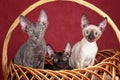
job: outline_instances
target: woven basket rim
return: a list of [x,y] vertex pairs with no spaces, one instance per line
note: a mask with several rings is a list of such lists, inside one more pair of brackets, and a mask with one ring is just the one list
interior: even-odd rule
[[[120,52],[116,51],[118,50],[110,49],[106,49],[108,50],[104,50],[97,52],[101,54],[101,53],[105,55],[106,54],[107,54],[105,58],[103,59],[102,60],[100,63],[93,65],[95,66],[86,67],[88,68],[79,69],[81,68],[69,70],[58,70],[60,71],[45,69],[37,69],[33,68],[20,65],[15,64],[13,63],[15,62],[11,61],[8,69],[8,71],[9,69],[8,74],[12,76],[17,76],[19,80],[21,80],[21,76],[25,75],[24,76],[24,78],[27,78],[27,80],[29,80],[28,77],[26,76],[26,72],[32,74],[32,76],[37,77],[35,78],[40,79],[42,76],[42,79],[48,80],[48,79],[52,80],[56,79],[61,80],[61,78],[62,76],[62,79],[66,79],[70,80],[72,79],[79,80],[80,77],[84,78],[85,80],[89,80],[88,76],[85,76],[90,73],[91,74],[93,75],[91,76],[95,78],[96,77],[100,79],[100,80],[104,79],[103,80],[105,79],[103,78],[106,77],[106,74],[112,77],[113,78],[117,76],[115,75],[120,76],[119,73],[120,75],[120,68],[119,70],[120,64],[119,58],[120,56]],[[111,65],[112,70],[113,68],[112,73],[111,70],[108,69]],[[18,75],[18,71],[20,73],[21,71],[22,75],[20,76]],[[46,77],[49,75],[53,76],[51,77],[53,78]],[[100,73],[102,72],[102,76],[105,77],[101,77],[100,78],[101,74]],[[10,77],[11,76],[7,76],[9,80]],[[73,77],[68,77],[71,75]],[[113,55],[108,55],[108,54],[112,54]],[[35,76],[35,75],[39,75],[40,76]],[[119,64],[119,66],[117,65],[115,64]],[[12,79],[14,78],[12,77],[11,77]],[[103,58],[102,55],[101,57]],[[93,78],[92,80],[94,80]],[[86,73],[83,73],[84,72]]]
[[[108,21],[108,22],[111,26],[113,30],[114,30],[116,35],[119,42],[120,44],[120,32],[118,28],[111,18],[104,12],[94,5],[86,1],[82,0],[63,0],[61,1],[65,1],[77,3],[90,9],[94,11],[99,14],[99,15],[103,17],[107,17]],[[7,68],[8,70],[7,61],[7,57],[8,59],[7,54],[8,44],[11,37],[12,33],[17,26],[19,22],[19,19],[18,16],[10,27],[7,33],[6,37],[4,41],[3,47],[2,60],[2,67],[4,78],[7,74]],[[59,0],[39,0],[41,1],[37,1],[31,5],[20,14],[24,16],[26,15],[33,10],[39,6],[45,4],[46,3],[53,2],[57,1],[56,2]]]

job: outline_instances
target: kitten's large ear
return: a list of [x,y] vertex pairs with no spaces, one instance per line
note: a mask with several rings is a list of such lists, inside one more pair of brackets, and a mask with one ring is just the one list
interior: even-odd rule
[[82,29],[88,25],[89,25],[89,20],[88,20],[86,15],[84,13],[81,18],[81,27]]
[[71,54],[71,45],[68,41],[65,47],[64,54],[66,54],[68,56],[72,55]]
[[47,47],[47,51],[50,59],[51,58],[52,60],[54,53],[54,52],[53,48],[49,45]]
[[107,19],[106,17],[103,21],[98,24],[98,26],[102,32],[105,30],[107,23]]
[[48,22],[48,20],[46,12],[43,10],[41,10],[40,15],[38,19],[38,21],[41,25],[45,25],[47,28]]
[[27,28],[30,23],[30,21],[22,15],[20,15],[19,20],[20,20],[20,24],[23,31],[26,31]]

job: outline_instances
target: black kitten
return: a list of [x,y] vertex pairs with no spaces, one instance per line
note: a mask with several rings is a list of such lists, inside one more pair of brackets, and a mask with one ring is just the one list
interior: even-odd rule
[[69,59],[71,51],[71,47],[70,43],[67,43],[65,47],[63,52],[56,52],[49,44],[47,48],[48,54],[51,59],[53,63],[52,69],[55,70],[68,69],[72,69],[69,65]]

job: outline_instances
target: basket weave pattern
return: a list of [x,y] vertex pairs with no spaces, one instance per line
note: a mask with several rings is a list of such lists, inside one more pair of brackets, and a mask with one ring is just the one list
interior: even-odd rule
[[77,80],[81,79],[86,80],[90,80],[88,79],[93,80],[97,79],[100,80],[105,80],[106,76],[109,76],[112,80],[112,78],[114,79],[118,73],[119,75],[120,73],[120,52],[119,52],[115,50],[106,50],[102,51],[99,51],[97,55],[96,64],[97,65],[86,68],[82,69],[64,70],[56,71],[51,70],[35,69],[28,67],[26,67],[15,64],[11,61],[8,71],[8,75],[7,79],[10,80],[8,79],[14,80],[12,79],[17,78],[17,80],[21,80],[26,79],[24,80],[29,80],[28,76],[27,76],[28,74],[32,75],[31,80],[35,80],[35,79],[39,80],[43,79],[41,80],[66,80],[64,79],[69,80]]

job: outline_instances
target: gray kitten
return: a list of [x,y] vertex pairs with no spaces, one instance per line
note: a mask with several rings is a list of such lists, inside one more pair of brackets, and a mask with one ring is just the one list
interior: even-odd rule
[[21,46],[16,55],[14,60],[14,64],[15,62],[16,64],[30,67],[35,68],[44,68],[44,64],[46,52],[46,43],[44,39],[44,37],[45,31],[48,25],[47,16],[44,10],[41,10],[40,15],[38,19],[38,22],[32,23],[23,16],[21,14],[20,18],[20,21],[21,27],[24,32],[26,32],[29,37],[28,41],[24,44]]

